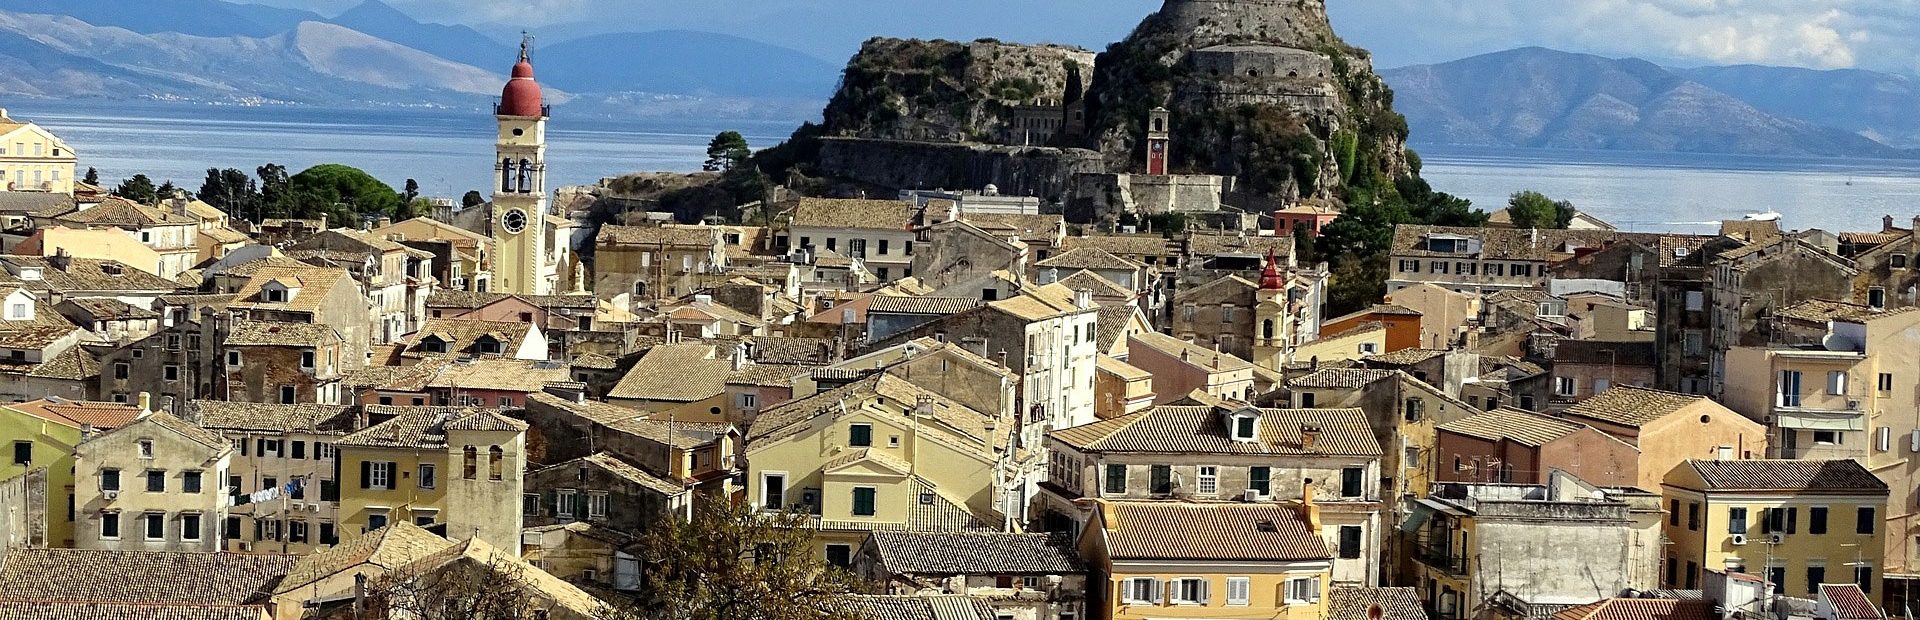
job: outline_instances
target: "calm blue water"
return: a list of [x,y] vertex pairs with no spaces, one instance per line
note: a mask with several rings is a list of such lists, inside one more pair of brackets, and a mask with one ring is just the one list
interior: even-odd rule
[[[1904,222],[1920,211],[1920,161],[1438,147],[1421,147],[1425,176],[1437,189],[1470,199],[1486,210],[1501,208],[1511,193],[1529,188],[1572,203],[1625,229],[1643,231],[1712,232],[1715,222],[1754,212],[1779,211],[1786,227],[1877,231],[1884,213]],[[35,121],[61,134],[81,155],[81,167],[96,166],[108,183],[140,172],[196,190],[208,167],[253,169],[269,161],[296,171],[317,163],[342,163],[360,167],[398,187],[407,177],[418,180],[427,194],[454,197],[468,190],[488,187],[494,119],[484,110],[405,110],[346,111],[309,108],[236,108],[176,104],[1,101],[17,117]],[[602,178],[640,170],[697,170],[711,135],[726,129],[740,130],[755,147],[771,146],[787,136],[796,123],[759,121],[568,118],[563,109],[550,125],[550,173],[555,186],[592,183]]]

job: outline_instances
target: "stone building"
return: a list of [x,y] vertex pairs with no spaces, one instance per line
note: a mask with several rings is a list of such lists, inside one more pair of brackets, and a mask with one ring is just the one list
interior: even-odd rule
[[444,531],[447,537],[459,540],[478,539],[503,549],[519,549],[522,518],[527,424],[487,409],[390,406],[364,406],[367,416],[387,419],[341,438],[335,444],[342,486],[337,522],[342,540],[350,542],[398,521]]
[[1783,237],[1768,243],[1756,243],[1719,253],[1708,268],[1707,306],[1709,313],[1708,348],[1712,355],[1709,376],[1709,395],[1726,395],[1727,353],[1734,346],[1765,345],[1767,338],[1762,328],[1769,310],[1784,308],[1806,299],[1845,299],[1851,294],[1853,281],[1860,271],[1851,262],[1805,241]]
[[918,273],[920,282],[933,290],[935,296],[971,297],[986,299],[985,289],[1002,289],[1009,276],[1016,278],[1026,277],[1029,272],[1030,250],[1028,244],[1012,237],[991,233],[965,220],[951,220],[922,228],[918,233],[920,242],[918,251],[912,258],[912,273]]
[[168,402],[178,405],[193,399],[205,398],[214,393],[226,370],[220,351],[220,336],[214,331],[215,315],[197,313],[191,299],[169,296],[158,302],[163,311],[162,327],[152,334],[100,353],[97,391],[103,399],[129,403],[132,394],[149,393],[158,397],[162,409],[177,414],[178,410],[168,408]]
[[727,228],[712,226],[629,226],[610,225],[602,227],[595,244],[593,259],[594,275],[594,290],[599,298],[607,301],[625,293],[635,303],[677,298],[704,288],[727,272],[729,267],[728,239],[730,234]]
[[350,395],[344,394],[341,385],[348,348],[338,331],[326,324],[236,320],[225,329],[220,346],[224,359],[216,387],[226,400],[260,403],[294,404],[299,403],[341,404],[350,401]]
[[1563,340],[1554,345],[1551,358],[1554,387],[1547,409],[1557,411],[1603,393],[1616,386],[1655,387],[1657,370],[1656,350],[1652,342],[1612,342],[1593,340]]
[[319,266],[343,268],[355,278],[372,303],[367,322],[372,328],[373,343],[387,343],[418,328],[424,317],[424,304],[434,285],[427,277],[432,254],[365,232],[346,229],[336,229],[315,234],[286,249],[287,256]]
[[1582,424],[1522,410],[1502,408],[1436,426],[1434,477],[1436,482],[1457,482],[1519,484],[1547,484],[1550,473],[1564,472],[1603,486],[1629,487],[1637,484],[1638,449],[1622,440]]
[[964,595],[986,601],[998,619],[1033,620],[1087,617],[1084,608],[1087,571],[1069,537],[1042,534],[874,532],[860,549],[853,566],[855,573],[891,595]]
[[151,412],[148,402],[140,406],[149,413],[119,428],[88,438],[75,447],[74,482],[75,538],[77,548],[134,551],[215,551],[223,549],[228,502],[224,490],[234,448],[225,438],[165,412]]
[[341,370],[353,370],[368,365],[372,327],[368,322],[367,298],[355,279],[344,269],[315,267],[282,257],[274,257],[240,264],[215,275],[212,284],[214,290],[234,295],[225,307],[226,313],[236,319],[265,322],[302,323],[327,326],[338,332],[343,345],[339,361]]
[[882,283],[916,275],[913,266],[916,235],[912,229],[916,214],[910,202],[885,200],[801,198],[789,207],[786,229],[775,233],[777,238],[784,238],[788,248],[826,250],[859,262]]
[[[262,553],[308,553],[340,541],[337,512],[340,498],[336,443],[359,424],[358,412],[350,406],[334,404],[270,404],[209,400],[186,402],[184,416],[227,439],[233,446],[226,478],[222,482],[232,506],[221,526],[224,533],[223,550]],[[253,502],[253,494],[277,488],[276,497]]]
[[37,215],[35,219],[37,227],[46,228],[59,226],[73,228],[99,230],[119,230],[137,239],[157,253],[160,260],[153,272],[161,277],[170,279],[193,267],[198,259],[198,220],[185,213],[184,204],[168,208],[151,207],[116,197],[109,197],[97,205],[57,214]]
[[655,527],[664,519],[689,518],[693,507],[693,491],[689,483],[645,470],[605,451],[553,464],[527,472],[523,513],[528,526],[538,526],[582,522],[631,534],[639,534]]

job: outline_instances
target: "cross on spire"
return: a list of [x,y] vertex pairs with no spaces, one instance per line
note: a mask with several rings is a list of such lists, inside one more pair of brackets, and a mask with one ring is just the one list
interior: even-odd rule
[[530,60],[530,50],[535,37],[526,31],[522,31],[522,40],[520,46],[520,60],[525,61]]

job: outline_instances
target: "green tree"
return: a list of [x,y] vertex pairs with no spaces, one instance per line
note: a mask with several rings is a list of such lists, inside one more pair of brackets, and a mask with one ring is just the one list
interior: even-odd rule
[[487,202],[485,198],[479,191],[474,190],[470,190],[463,195],[461,202],[463,208],[471,208],[485,204]]
[[83,183],[90,185],[98,186],[99,182],[99,174],[96,168],[90,166],[87,170],[83,179]]
[[245,172],[238,169],[222,169],[210,168],[207,172],[207,176],[196,195],[202,201],[232,216],[241,216],[258,211],[260,197],[257,183]]
[[113,195],[141,204],[152,205],[158,203],[158,193],[150,178],[143,174],[137,174],[119,184],[113,191]]
[[161,186],[156,189],[156,199],[146,204],[158,204],[159,200],[172,199],[180,190],[170,179],[163,182]]
[[723,500],[697,502],[691,520],[665,519],[644,535],[640,545],[650,563],[636,609],[638,617],[679,620],[854,620],[832,603],[837,596],[852,591],[852,578],[842,569],[829,565],[817,555],[814,533],[808,516],[795,513],[764,513]]
[[752,155],[751,148],[743,136],[737,131],[728,130],[717,134],[710,143],[707,150],[707,158],[703,166],[705,171],[715,172],[731,170],[748,160]]
[[1409,206],[1409,214],[1413,221],[1438,226],[1483,227],[1491,215],[1484,211],[1473,208],[1471,201],[1442,192],[1433,191],[1427,182],[1417,177],[1408,177],[1395,182],[1397,193]]
[[1566,201],[1554,201],[1539,192],[1530,190],[1515,193],[1510,197],[1508,209],[1510,220],[1515,228],[1538,229],[1565,229],[1570,223],[1576,211],[1573,205]]
[[410,205],[414,200],[420,196],[420,187],[418,183],[415,179],[409,178],[405,180],[402,193],[402,202]]
[[[356,168],[338,164],[322,164],[310,168],[292,176],[289,180],[290,188],[301,198],[297,201],[306,213],[301,217],[315,217],[311,212],[317,209],[325,212],[331,226],[355,226],[363,216],[374,217],[382,216],[404,219],[407,210],[398,193],[387,184]],[[320,202],[332,197],[333,206],[319,209]]]
[[256,169],[261,197],[253,221],[258,222],[270,217],[290,217],[293,213],[293,199],[288,172],[284,166],[272,163],[268,163]]

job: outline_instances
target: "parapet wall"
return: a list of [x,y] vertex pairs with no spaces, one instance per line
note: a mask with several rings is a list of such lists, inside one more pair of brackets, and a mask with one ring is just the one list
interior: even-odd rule
[[1081,149],[1001,146],[845,138],[825,138],[815,170],[820,174],[893,189],[944,187],[980,188],[992,183],[1003,196],[1037,196],[1045,201],[1064,200],[1076,175],[1103,171],[1105,165],[1097,152]]

